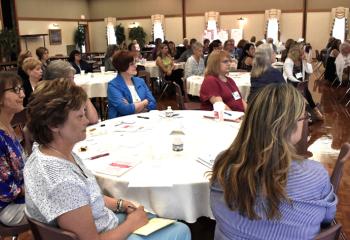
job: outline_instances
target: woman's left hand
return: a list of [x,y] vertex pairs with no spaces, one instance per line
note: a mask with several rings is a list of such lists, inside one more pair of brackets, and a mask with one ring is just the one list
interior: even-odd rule
[[125,211],[125,213],[129,214],[134,211],[137,207],[131,202],[127,200],[123,200],[123,208]]

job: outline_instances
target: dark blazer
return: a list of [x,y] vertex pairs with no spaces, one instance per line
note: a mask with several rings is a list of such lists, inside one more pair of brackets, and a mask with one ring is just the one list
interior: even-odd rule
[[80,69],[79,66],[74,62],[70,62],[70,63],[75,70],[76,72],[76,74],[80,74],[80,70],[85,70],[85,72],[92,72],[92,66],[85,61],[83,60],[81,60],[80,63]]
[[269,67],[261,76],[257,78],[252,78],[251,76],[251,83],[250,92],[247,100],[248,104],[252,99],[255,94],[261,89],[267,85],[273,83],[282,83],[280,84],[286,83],[286,82],[281,72],[278,70],[272,67]]

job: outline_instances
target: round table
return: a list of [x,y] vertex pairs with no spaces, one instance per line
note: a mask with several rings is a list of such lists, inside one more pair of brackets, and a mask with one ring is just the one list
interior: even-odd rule
[[[233,79],[239,89],[242,96],[244,100],[247,100],[248,95],[249,95],[251,83],[250,82],[250,73],[248,72],[229,72],[229,77]],[[194,96],[200,96],[200,89],[204,79],[204,76],[198,76],[195,75],[188,77],[186,81],[187,93]]]
[[79,74],[74,75],[74,80],[77,85],[82,87],[86,92],[89,98],[100,97],[107,97],[107,93],[108,83],[110,81],[116,77],[117,73],[113,72],[107,72],[103,73],[88,73],[83,75]]
[[[239,129],[240,123],[234,122],[220,122],[212,119],[204,118],[204,115],[212,115],[214,112],[200,111],[174,111],[178,115],[171,118],[165,118],[165,111],[156,111],[112,119],[102,122],[87,129],[87,139],[76,144],[74,151],[81,157],[88,168],[94,172],[100,185],[104,192],[115,197],[125,198],[145,206],[146,210],[153,212],[162,217],[184,220],[188,222],[195,222],[198,217],[203,216],[213,217],[209,206],[209,184],[207,172],[211,169],[197,161],[198,157],[213,159],[220,152],[231,145]],[[182,138],[184,145],[184,150],[178,153],[172,150],[173,135],[169,134],[175,130],[181,130],[184,134]],[[103,169],[108,168],[113,164],[122,167],[127,164],[135,166],[120,176],[116,176],[105,174]],[[88,159],[99,155],[104,157],[99,157],[93,160]],[[108,156],[103,156],[108,152]]]
[[[156,61],[144,61],[146,62],[141,62],[137,64],[145,67],[146,71],[150,73],[150,77],[153,78],[158,78],[160,75],[159,71],[159,67],[156,65]],[[175,68],[173,69],[184,69],[185,63],[186,62],[177,62],[179,63],[174,63]]]

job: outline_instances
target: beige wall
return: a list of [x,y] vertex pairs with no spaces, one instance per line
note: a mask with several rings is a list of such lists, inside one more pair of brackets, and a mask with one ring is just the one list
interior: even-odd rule
[[[44,21],[19,21],[19,31],[20,35],[33,34],[48,34],[48,31],[50,24],[54,23],[59,25],[59,27],[61,30],[62,40],[62,44],[58,45],[50,45],[48,36],[45,37],[45,42],[51,56],[56,54],[60,54],[67,55],[66,45],[70,45],[74,44],[73,35],[74,32],[77,27],[77,22],[70,22],[62,21],[58,22]],[[37,38],[31,38],[27,39],[28,50],[30,50],[35,56],[35,51],[37,47],[44,46],[42,36]],[[26,49],[25,47],[25,43],[22,38],[20,41],[22,51]]]
[[105,51],[107,46],[106,29],[106,25],[104,21],[101,21],[97,22],[89,22],[88,26],[89,26],[90,47],[91,52],[103,52]]
[[[312,43],[313,49],[317,49],[319,50],[323,49],[326,45],[329,37],[330,35],[330,22],[331,16],[330,12],[315,12],[311,13],[308,13],[307,24],[307,33],[306,38],[307,42],[308,42]],[[322,26],[323,27],[318,27],[318,26]]]
[[280,40],[284,43],[287,39],[291,38],[296,40],[302,37],[302,13],[282,13],[280,27],[281,31]]
[[314,9],[312,10],[323,9],[329,9],[341,6],[344,7],[350,8],[350,1],[348,0],[308,0],[308,9]]
[[181,4],[182,0],[89,0],[90,13],[90,17],[95,19],[102,18],[109,16],[122,18],[123,17],[148,16],[155,14],[163,14],[167,15],[176,14],[181,14],[182,8]]
[[89,6],[87,0],[57,0],[59,1],[53,0],[16,0],[17,17],[21,18],[22,17],[48,18],[68,18],[79,19],[82,14],[84,14],[86,18],[89,18]]

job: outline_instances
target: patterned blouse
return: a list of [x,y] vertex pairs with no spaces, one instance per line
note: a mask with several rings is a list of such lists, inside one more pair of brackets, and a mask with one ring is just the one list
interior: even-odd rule
[[19,204],[24,203],[24,196],[20,195],[22,187],[24,183],[23,173],[24,163],[24,157],[22,147],[19,142],[8,135],[4,130],[0,130],[0,211],[8,205],[13,202]]

